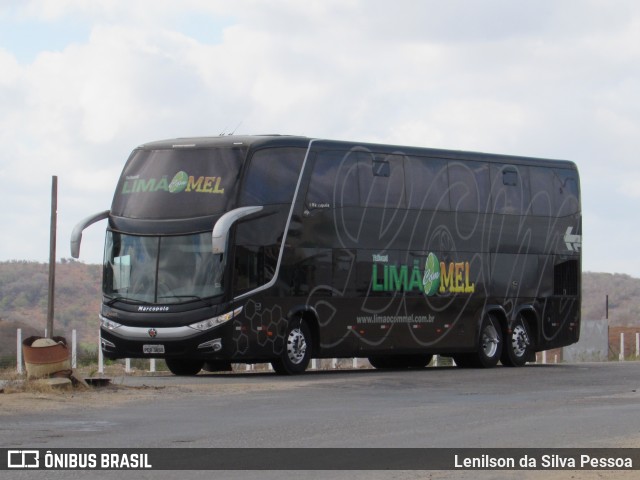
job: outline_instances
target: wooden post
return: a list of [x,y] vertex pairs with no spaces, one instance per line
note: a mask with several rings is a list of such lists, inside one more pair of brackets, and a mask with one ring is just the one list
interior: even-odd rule
[[55,276],[56,254],[57,215],[57,176],[52,176],[51,205],[50,241],[49,270],[48,297],[47,320],[47,332],[46,336],[49,338],[53,338],[54,301],[55,291]]
[[23,364],[22,355],[22,329],[18,327],[17,332],[17,371],[18,375],[23,373],[23,369],[22,364]]

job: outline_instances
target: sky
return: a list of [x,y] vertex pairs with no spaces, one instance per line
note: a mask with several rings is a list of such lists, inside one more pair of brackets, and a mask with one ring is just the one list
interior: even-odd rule
[[[148,141],[188,136],[273,133],[573,160],[581,173],[583,212],[583,270],[640,276],[640,255],[634,250],[640,236],[640,29],[640,3],[635,0],[268,0],[90,0],[0,0],[0,225],[0,260],[48,261],[51,178],[58,175],[58,215],[57,258],[70,257],[69,238],[75,223],[110,206],[117,179],[132,148]],[[80,260],[89,264],[102,262],[105,221],[89,227],[84,233]]]

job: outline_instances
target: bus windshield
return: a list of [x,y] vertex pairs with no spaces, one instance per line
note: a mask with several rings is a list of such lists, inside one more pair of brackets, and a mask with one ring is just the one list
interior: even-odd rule
[[103,285],[103,293],[108,299],[127,301],[134,303],[159,304],[183,303],[223,294],[223,278],[224,264],[222,255],[212,253],[211,232],[180,236],[137,236],[108,231],[105,246]]

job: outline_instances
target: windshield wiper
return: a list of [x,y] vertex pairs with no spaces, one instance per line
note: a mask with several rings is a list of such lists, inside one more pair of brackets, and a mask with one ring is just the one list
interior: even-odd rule
[[105,304],[105,305],[110,307],[112,306],[118,301],[122,300],[122,297],[111,297]]
[[120,301],[120,302],[133,304],[140,305],[155,305],[152,303],[136,299],[124,297],[114,297],[104,304],[107,306],[113,306],[116,302]]
[[165,299],[169,298],[182,299],[192,299],[195,301],[199,301],[206,304],[208,306],[212,306],[212,303],[208,300],[202,298],[196,295],[170,295],[166,296],[159,296],[158,299]]

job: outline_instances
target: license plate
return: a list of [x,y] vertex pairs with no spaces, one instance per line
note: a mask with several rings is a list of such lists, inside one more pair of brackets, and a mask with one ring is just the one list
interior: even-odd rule
[[143,345],[143,353],[146,354],[164,354],[165,350],[164,345],[160,344],[154,344],[150,345]]

